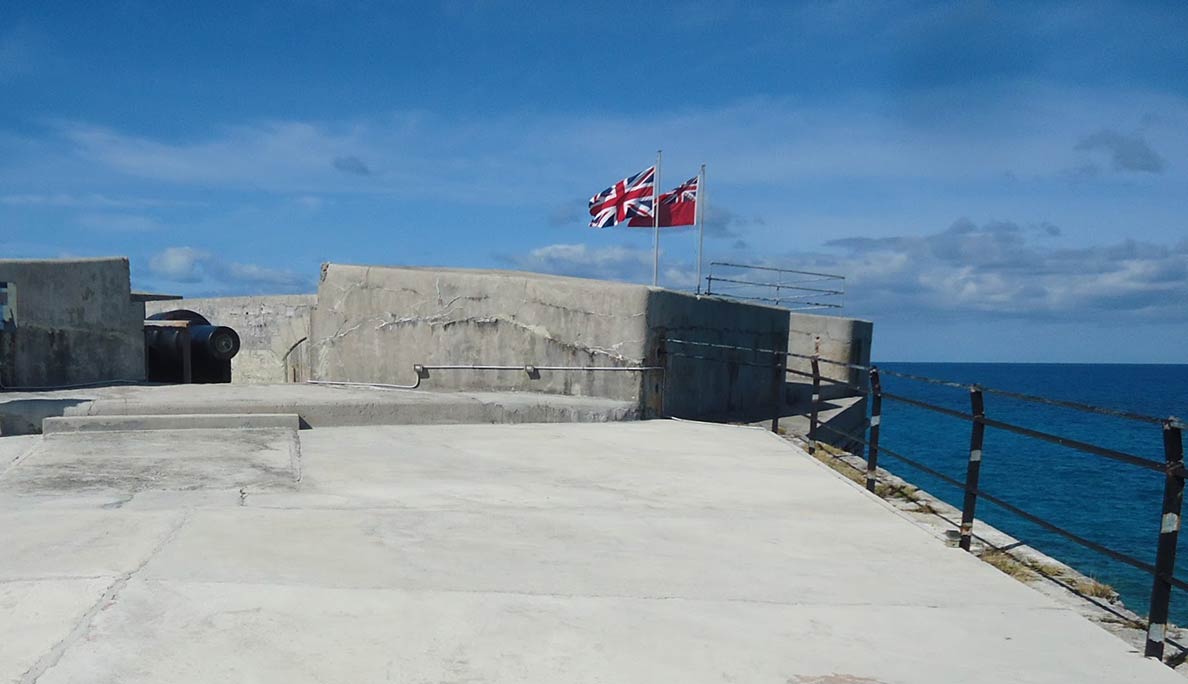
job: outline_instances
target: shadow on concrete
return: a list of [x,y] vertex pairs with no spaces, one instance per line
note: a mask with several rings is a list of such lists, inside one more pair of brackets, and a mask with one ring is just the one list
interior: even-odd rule
[[63,416],[67,408],[89,402],[91,398],[77,398],[29,399],[19,399],[7,401],[0,401],[0,436],[37,434],[41,433],[42,420],[47,417]]

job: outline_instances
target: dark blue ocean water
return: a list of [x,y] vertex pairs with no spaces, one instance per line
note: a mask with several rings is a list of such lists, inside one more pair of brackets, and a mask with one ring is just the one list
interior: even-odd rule
[[[1160,524],[1163,478],[1159,473],[987,427],[980,488],[1038,516],[1099,543],[1153,563]],[[1160,416],[1188,415],[1188,365],[908,363],[879,363],[885,369]],[[1163,437],[1159,426],[1031,403],[985,394],[986,416],[1157,460],[1163,461]],[[964,480],[971,423],[885,399],[880,442],[959,480]],[[1129,607],[1145,616],[1152,582],[1147,574],[1096,553],[983,500],[978,503],[978,517],[1116,589]],[[969,412],[969,392],[884,375],[884,390]],[[879,464],[960,508],[961,490],[890,457]],[[1188,593],[1173,591],[1172,620],[1188,625]],[[1188,580],[1188,532],[1182,533],[1176,575]]]

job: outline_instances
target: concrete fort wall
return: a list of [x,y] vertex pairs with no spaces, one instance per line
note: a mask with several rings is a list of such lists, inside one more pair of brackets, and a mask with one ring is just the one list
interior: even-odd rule
[[[622,283],[514,272],[357,266],[326,264],[323,270],[311,326],[310,351],[313,378],[324,380],[410,384],[416,381],[413,365],[647,366],[660,364],[661,340],[673,334],[704,341],[744,344],[786,345],[787,315],[785,311]],[[771,374],[726,363],[682,360],[665,382],[661,373],[541,371],[535,378],[522,371],[429,370],[424,389],[526,391],[613,398],[638,403],[644,416],[667,415],[698,416],[743,410],[771,400]]]
[[652,290],[648,314],[649,335],[654,345],[663,340],[683,340],[693,344],[669,341],[665,344],[668,370],[663,406],[663,414],[676,417],[754,420],[770,417],[783,381],[782,375],[777,378],[773,367],[777,360],[773,354],[723,348],[737,347],[749,350],[784,349],[788,335],[788,311],[783,309],[713,297],[703,297],[667,290]]
[[125,258],[96,259],[24,260],[0,260],[0,282],[5,284],[4,321],[0,323],[0,384],[8,386],[40,387],[124,380],[144,380],[143,306],[131,298],[129,261]]
[[311,294],[188,299],[145,303],[148,315],[176,309],[186,309],[198,312],[213,324],[232,327],[241,338],[241,350],[232,360],[232,382],[252,384],[299,382],[309,379],[308,340],[312,310],[316,302],[316,296]]
[[[832,316],[791,313],[787,350],[794,353],[810,355],[817,349],[822,359],[851,364],[869,365],[873,338],[873,325],[870,321]],[[827,363],[819,363],[822,377],[841,381],[860,386],[865,386],[864,372]],[[811,378],[790,374],[790,402],[807,401],[811,393]],[[853,391],[835,383],[822,382],[821,392],[824,399],[853,395]],[[788,360],[790,369],[811,373],[810,360],[790,356]]]

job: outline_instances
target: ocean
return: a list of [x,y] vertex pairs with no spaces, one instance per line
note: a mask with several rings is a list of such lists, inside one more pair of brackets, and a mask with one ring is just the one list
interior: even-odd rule
[[[980,489],[1072,532],[1153,564],[1160,525],[1163,479],[1160,473],[992,428],[986,429]],[[1188,417],[1188,365],[943,363],[878,363],[884,369],[1158,416]],[[1163,461],[1162,429],[1158,426],[985,394],[986,416],[1155,460]],[[880,443],[963,482],[971,434],[969,422],[884,399]],[[978,502],[977,517],[1116,589],[1128,607],[1145,617],[1151,590],[1151,576],[1079,545],[984,500]],[[969,413],[969,392],[883,375],[884,390]],[[960,509],[962,490],[887,456],[879,464]],[[1171,610],[1174,623],[1188,625],[1188,592],[1173,590]],[[1176,576],[1188,580],[1188,529],[1181,533]]]

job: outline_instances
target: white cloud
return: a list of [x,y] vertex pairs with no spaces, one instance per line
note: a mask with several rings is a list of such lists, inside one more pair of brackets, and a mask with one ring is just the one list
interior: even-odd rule
[[186,246],[173,246],[156,253],[149,260],[149,270],[152,275],[169,282],[190,285],[200,285],[203,291],[214,293],[262,294],[273,293],[306,292],[313,289],[311,277],[291,271],[269,268],[254,264],[223,260],[211,252]]
[[209,253],[188,247],[170,247],[151,256],[149,265],[153,274],[172,281],[186,283],[199,282],[202,278],[201,263],[212,257]]

